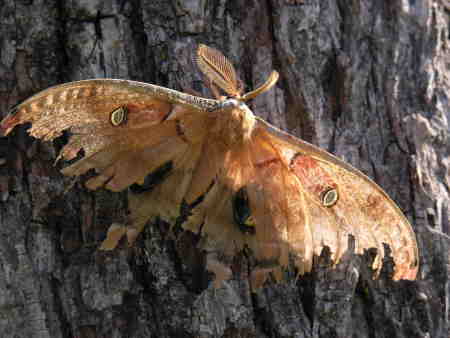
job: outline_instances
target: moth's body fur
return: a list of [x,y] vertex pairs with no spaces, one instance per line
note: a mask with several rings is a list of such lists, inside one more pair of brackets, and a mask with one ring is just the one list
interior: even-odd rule
[[224,107],[212,113],[210,118],[213,119],[211,134],[219,141],[226,142],[226,145],[232,147],[242,146],[244,143],[249,142],[256,124],[256,119],[253,113],[245,103],[233,99],[229,99],[223,102],[223,107]]
[[244,248],[255,258],[251,279],[253,287],[260,287],[271,273],[278,281],[283,279],[283,270],[292,262],[300,275],[311,270],[314,255],[320,255],[324,246],[329,246],[334,262],[338,262],[348,247],[348,235],[354,235],[357,254],[371,247],[378,250],[372,267],[379,273],[384,257],[384,244],[389,244],[395,264],[394,279],[415,279],[418,270],[419,258],[415,235],[407,219],[382,189],[356,169],[323,150],[279,130],[254,115],[244,102],[260,94],[275,84],[278,74],[274,71],[262,86],[246,94],[241,93],[242,88],[230,63],[221,53],[205,46],[199,46],[197,62],[207,77],[231,97],[217,100],[201,98],[154,85],[125,80],[103,79],[78,81],[50,88],[21,103],[1,123],[1,128],[6,134],[19,124],[31,122],[30,135],[46,140],[52,140],[67,129],[73,133],[57,158],[74,159],[82,148],[85,156],[61,171],[66,175],[79,176],[94,168],[97,174],[85,183],[89,189],[105,188],[114,191],[121,191],[134,184],[144,184],[148,175],[154,172],[161,173],[159,182],[152,181],[152,189],[129,194],[130,217],[126,226],[113,223],[101,248],[114,249],[124,234],[132,244],[148,221],[157,216],[173,223],[179,217],[183,204],[192,207],[180,226],[201,235],[200,247],[219,259],[208,263],[208,268],[216,274],[216,286],[232,274],[226,264]]

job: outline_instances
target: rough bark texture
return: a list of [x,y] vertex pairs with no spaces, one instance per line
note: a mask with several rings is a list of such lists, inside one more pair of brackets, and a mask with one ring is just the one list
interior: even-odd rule
[[325,253],[309,276],[283,285],[269,285],[255,294],[250,293],[244,259],[238,262],[236,277],[215,291],[188,236],[176,243],[168,237],[163,224],[150,224],[134,249],[123,248],[107,254],[95,251],[110,224],[126,213],[126,194],[87,191],[79,184],[65,192],[71,181],[63,177],[52,164],[63,141],[47,144],[29,138],[23,126],[7,138],[0,138],[0,337],[400,337],[448,337],[450,296],[448,254],[450,223],[450,140],[449,136],[450,106],[450,7],[445,0],[312,0],[298,1],[276,0],[170,0],[68,0],[0,0],[0,111],[4,112],[18,101],[49,86],[66,81],[99,77],[128,78],[175,88],[200,90],[200,76],[191,63],[193,47],[200,42],[216,47],[230,57],[248,88],[256,87],[276,68],[282,76],[277,88],[253,101],[252,110],[276,125],[336,153],[372,177],[398,202],[414,226],[420,247],[421,267],[417,282],[391,282],[388,267],[379,280],[371,280],[368,258],[350,254],[335,268],[329,266]]

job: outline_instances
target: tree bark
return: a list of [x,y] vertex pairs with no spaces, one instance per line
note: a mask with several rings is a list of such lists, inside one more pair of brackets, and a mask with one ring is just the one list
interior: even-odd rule
[[126,193],[90,192],[60,174],[53,162],[65,139],[49,144],[30,138],[22,127],[0,142],[0,337],[398,337],[449,337],[449,320],[450,142],[450,41],[450,6],[446,0],[397,1],[347,0],[248,0],[244,1],[208,0],[112,0],[108,1],[0,0],[0,111],[4,112],[21,100],[52,85],[73,80],[102,77],[134,79],[181,90],[194,90],[210,95],[200,86],[201,78],[191,62],[197,42],[218,48],[233,61],[248,90],[265,80],[273,68],[279,71],[281,80],[276,88],[250,103],[254,112],[272,123],[345,159],[377,181],[400,206],[412,223],[418,239],[421,265],[417,281],[391,281],[387,262],[379,280],[371,280],[368,255],[361,257],[349,252],[336,267],[328,265],[326,252],[318,260],[312,273],[280,285],[270,284],[253,294],[250,290],[244,258],[239,261],[234,278],[215,291],[188,234],[177,241],[171,239],[164,224],[149,224],[134,248],[122,247],[110,253],[96,251],[109,225],[126,215]]

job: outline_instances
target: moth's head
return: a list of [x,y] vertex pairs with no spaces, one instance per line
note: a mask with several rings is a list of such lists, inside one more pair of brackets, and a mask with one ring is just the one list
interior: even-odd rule
[[244,102],[237,98],[227,98],[221,102],[221,108],[226,110],[237,109],[243,110],[248,109],[247,105]]
[[273,70],[268,79],[260,86],[256,89],[242,95],[242,85],[236,74],[234,67],[224,55],[217,50],[204,45],[200,44],[197,51],[196,62],[200,69],[211,82],[212,86],[216,85],[229,95],[229,97],[239,101],[244,102],[254,98],[259,95],[268,90],[275,85],[279,77],[279,73]]

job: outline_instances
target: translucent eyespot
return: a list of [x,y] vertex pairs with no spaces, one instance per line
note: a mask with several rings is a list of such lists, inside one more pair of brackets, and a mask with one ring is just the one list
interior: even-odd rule
[[122,124],[126,121],[127,117],[127,111],[126,107],[122,106],[118,108],[117,108],[111,112],[110,117],[110,121],[113,126],[118,126]]
[[256,226],[254,218],[251,214],[250,206],[247,193],[244,187],[239,190],[234,196],[233,201],[233,217],[235,222],[238,226],[241,231],[246,234],[255,234]]
[[339,197],[337,189],[333,188],[330,188],[326,190],[321,194],[321,201],[324,207],[330,207],[337,203]]
[[[253,215],[250,215],[244,222],[243,224],[245,227],[254,228],[256,227],[256,223],[254,219]],[[248,230],[246,231],[252,232],[255,230]]]

